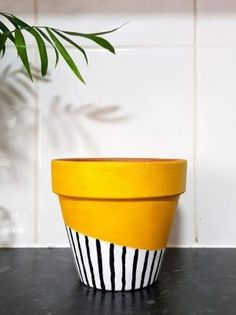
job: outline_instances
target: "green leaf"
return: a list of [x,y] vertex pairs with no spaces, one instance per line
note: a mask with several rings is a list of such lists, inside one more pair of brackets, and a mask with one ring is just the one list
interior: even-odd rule
[[4,23],[3,24],[0,20],[0,28],[5,35],[7,35],[7,36],[15,45],[15,40],[13,35],[11,33],[8,27],[5,26]]
[[85,50],[76,43],[69,38],[62,34],[58,31],[54,29],[52,29],[54,32],[66,41],[68,42],[77,48],[77,49],[81,51],[84,57],[87,64],[88,64],[88,60]]
[[114,54],[115,54],[115,50],[113,46],[105,39],[101,37],[91,34],[86,34],[74,32],[66,31],[62,31],[63,33],[74,36],[78,36],[81,37],[86,38],[93,41],[100,46],[106,49]]
[[4,34],[0,34],[0,53],[3,49],[4,51],[6,40],[7,40],[7,36]]
[[[1,13],[4,17],[8,19],[17,29],[18,27],[18,23],[16,22],[17,18],[10,14],[5,13]],[[22,21],[22,22],[24,25],[25,26],[30,26],[28,25]]]
[[83,78],[80,73],[76,65],[71,57],[67,51],[58,39],[49,28],[46,28],[46,29],[48,33],[55,45],[58,50],[68,65],[77,77],[84,83],[85,83]]
[[15,33],[15,42],[17,51],[26,70],[31,80],[32,82],[33,80],[31,70],[29,64],[29,62],[26,47],[25,41],[21,31],[19,28],[16,28]]
[[125,23],[118,27],[111,30],[100,32],[94,33],[90,33],[86,35],[94,35],[96,36],[108,34],[116,31],[124,26],[130,22],[125,22]]
[[4,14],[4,15],[16,28],[18,27],[25,28],[25,30],[31,34],[35,39],[37,43],[39,53],[41,62],[41,75],[44,77],[46,75],[48,67],[48,59],[46,47],[44,42],[42,38],[36,30],[32,27],[26,23],[15,16],[11,14]]
[[47,74],[48,66],[48,57],[47,53],[46,46],[42,38],[36,30],[32,28],[32,29],[27,30],[35,37],[38,47],[39,55],[40,55],[41,65],[41,74],[43,77]]
[[38,32],[42,35],[43,38],[44,36],[45,40],[46,40],[51,44],[54,49],[56,57],[55,67],[57,66],[59,58],[59,54],[55,46],[48,36],[40,29],[38,28],[36,28]]
[[4,57],[6,49],[6,46],[4,46],[1,51],[2,55],[1,57]]
[[95,42],[100,46],[106,49],[112,53],[115,54],[115,50],[113,46],[105,39],[104,38],[93,35],[87,35],[87,38]]

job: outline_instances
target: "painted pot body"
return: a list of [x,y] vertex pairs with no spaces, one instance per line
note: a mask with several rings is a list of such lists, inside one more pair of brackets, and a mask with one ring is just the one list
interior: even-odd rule
[[62,159],[52,161],[52,181],[53,191],[58,194],[66,229],[80,280],[87,285],[101,290],[123,291],[143,288],[157,281],[171,225],[178,202],[179,195],[185,191],[186,161],[173,159]]

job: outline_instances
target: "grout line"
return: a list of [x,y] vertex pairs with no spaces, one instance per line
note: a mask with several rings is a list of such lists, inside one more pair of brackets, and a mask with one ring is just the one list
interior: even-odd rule
[[[22,244],[6,245],[0,245],[0,249],[20,249],[24,248],[29,249],[53,249],[68,248],[69,250],[70,246],[67,244],[39,244],[29,243],[25,244],[20,243]],[[220,249],[235,249],[236,245],[222,244],[215,244],[211,245],[207,244],[201,244],[197,243],[199,244],[187,245],[183,245],[169,244],[166,248],[166,249],[171,248],[177,248],[182,249],[180,248],[187,249]]]
[[197,96],[198,92],[198,84],[197,61],[197,0],[194,0],[194,38],[193,61],[193,72],[194,70],[193,77],[193,187],[193,209],[194,231],[194,246],[197,246],[199,239],[198,212],[197,197],[197,166],[198,134],[198,112],[197,110],[198,100]]
[[[36,79],[34,83],[35,87],[35,100],[34,98],[35,103],[34,118],[35,122],[34,135],[34,184],[34,214],[33,218],[34,230],[33,240],[34,244],[38,244],[38,223],[39,225],[38,218],[38,183],[39,177],[38,173],[39,167],[38,161],[39,157],[39,114],[38,93],[38,83]],[[38,11],[37,0],[34,0],[33,7],[34,20],[34,24],[37,25],[38,13]],[[36,48],[34,52],[35,65],[37,63],[37,59],[38,57]],[[33,49],[34,48],[36,46],[32,45]]]

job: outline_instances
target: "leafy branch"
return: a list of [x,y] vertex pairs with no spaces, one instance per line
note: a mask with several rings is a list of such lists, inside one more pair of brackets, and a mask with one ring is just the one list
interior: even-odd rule
[[4,56],[6,49],[6,45],[7,41],[11,41],[14,45],[25,69],[30,79],[33,81],[32,72],[27,51],[27,44],[26,44],[23,32],[28,32],[33,36],[36,42],[38,50],[41,66],[41,76],[43,77],[47,75],[49,62],[46,43],[53,47],[56,59],[55,66],[56,67],[60,56],[63,58],[69,67],[79,80],[85,83],[83,78],[76,64],[61,41],[63,40],[72,45],[81,52],[86,63],[88,64],[88,60],[87,55],[84,49],[68,36],[85,38],[93,42],[97,45],[105,49],[114,54],[115,54],[115,48],[105,39],[101,36],[114,32],[123,26],[110,30],[96,33],[87,33],[89,34],[66,31],[46,26],[31,26],[12,14],[0,12],[0,15],[10,22],[15,28],[11,30],[0,20],[0,55]]

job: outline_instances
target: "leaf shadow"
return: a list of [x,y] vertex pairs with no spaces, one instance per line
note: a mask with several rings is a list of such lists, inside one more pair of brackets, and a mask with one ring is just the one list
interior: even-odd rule
[[118,105],[107,105],[99,106],[95,104],[89,103],[77,106],[71,103],[63,103],[60,96],[58,95],[53,98],[51,103],[49,112],[47,117],[44,117],[45,122],[48,127],[48,134],[51,145],[56,149],[63,147],[69,150],[71,145],[78,144],[78,134],[82,141],[81,145],[85,145],[88,151],[99,154],[100,150],[95,140],[94,136],[89,129],[87,125],[88,121],[97,123],[108,124],[121,123],[125,122],[131,118],[131,116],[122,112],[122,107]]
[[1,206],[0,207],[0,246],[4,246],[11,245],[14,243],[14,234],[12,230],[13,224],[14,226],[10,211],[7,209]]
[[[12,65],[8,65],[0,70],[0,181],[5,181],[12,178],[18,180],[25,171],[31,161],[35,161],[35,137],[37,136],[38,116],[37,108],[35,107],[36,97],[36,89],[34,84],[29,80],[27,75],[23,68],[14,69]],[[74,146],[83,146],[89,154],[101,154],[100,149],[96,141],[96,136],[91,131],[89,127],[90,123],[99,124],[116,124],[125,122],[132,117],[124,113],[121,105],[112,104],[99,106],[95,104],[90,103],[79,105],[66,102],[64,104],[60,95],[57,95],[52,98],[47,116],[40,112],[41,117],[41,121],[46,127],[46,136],[51,146],[55,151],[70,152]],[[50,74],[48,79],[41,79],[40,72],[37,68],[32,67],[32,73],[36,82],[40,80],[45,83],[50,82]]]
[[[8,65],[0,71],[0,162],[1,180],[12,176],[16,177],[19,172],[19,165],[27,164],[29,156],[28,155],[29,148],[34,140],[35,120],[35,107],[34,103],[35,93],[35,88],[30,81],[22,68],[15,69],[12,65]],[[33,73],[37,80],[39,73],[34,67]]]

